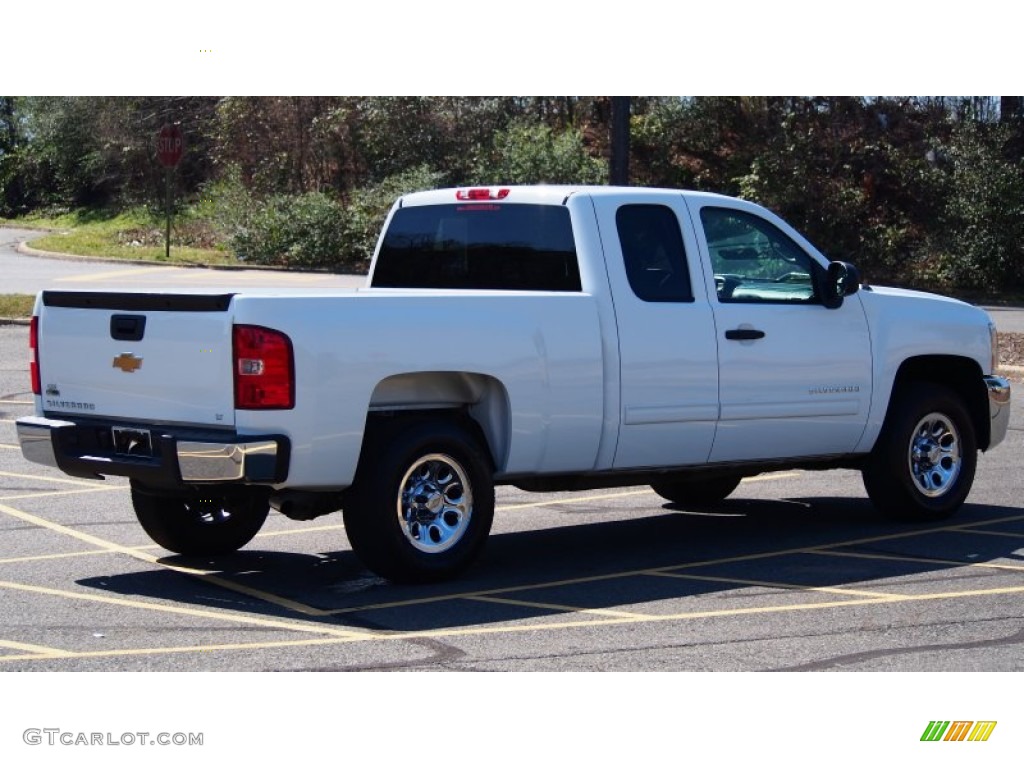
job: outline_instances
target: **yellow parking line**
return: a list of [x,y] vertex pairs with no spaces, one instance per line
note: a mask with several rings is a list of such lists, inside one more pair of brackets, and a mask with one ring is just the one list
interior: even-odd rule
[[[822,591],[830,590],[843,594],[865,594],[864,599],[692,612],[658,616],[520,601],[492,596],[513,591],[594,582],[632,575],[664,575],[685,577],[685,574],[670,574],[664,572],[686,568],[767,558],[794,553],[847,554],[827,552],[830,548],[912,537],[947,531],[970,530],[972,526],[1022,520],[1023,515],[952,526],[911,531],[830,543],[819,547],[786,549],[689,563],[657,569],[647,569],[528,585],[523,585],[325,611],[307,608],[315,615],[330,615],[391,607],[421,605],[426,603],[463,598],[547,608],[581,614],[601,612],[600,616],[607,618],[504,627],[496,626],[439,629],[413,632],[361,633],[351,630],[339,630],[337,637],[314,640],[155,649],[134,649],[93,652],[69,652],[67,657],[136,655],[150,653],[195,652],[210,650],[249,649],[359,641],[429,637],[450,637],[526,631],[547,631],[570,628],[756,614],[897,602],[958,598],[994,594],[1012,594],[1024,592],[1024,587],[1017,587],[942,593],[934,595],[898,595],[827,588],[810,588]],[[119,552],[192,575],[211,577],[209,572],[166,565],[139,552],[137,548],[127,548],[64,527],[0,504],[0,511],[20,513],[47,527],[102,546],[97,552]],[[113,598],[58,591],[20,585],[24,589],[71,597],[193,615],[210,613]],[[513,505],[502,509],[549,505],[553,503],[586,503],[599,497],[578,497],[527,505]],[[288,624],[287,629],[325,633],[326,627],[304,624]],[[651,493],[647,490],[605,495],[601,498]],[[248,594],[259,597],[281,598],[254,590]],[[215,614],[215,618],[239,621],[238,617]],[[237,591],[240,586],[227,581],[225,587]],[[0,587],[20,588],[9,582],[0,582]],[[279,531],[266,535],[283,535],[291,531]],[[55,478],[26,476],[33,479],[50,480]],[[944,561],[943,564],[960,565],[965,563]],[[322,526],[315,530],[342,526]],[[23,658],[7,656],[0,660]],[[752,480],[773,479],[767,476]]]
[[333,525],[328,525],[291,529],[285,529],[273,531],[261,531],[255,538],[264,538],[307,533],[328,531],[341,530],[345,529],[343,524],[335,524]]
[[643,620],[650,618],[650,614],[642,614],[611,609],[599,609],[543,602],[488,596],[476,596],[465,599],[473,601],[526,607],[547,610],[562,613],[570,613],[589,614],[619,618],[625,618]]
[[[67,553],[47,554],[0,559],[0,564],[17,563],[105,554],[112,554],[108,547]],[[332,526],[322,526],[298,529],[287,529],[279,531],[261,532],[255,538],[262,538],[331,530],[343,529],[344,525],[334,525]],[[158,544],[150,544],[127,548],[134,551],[153,550],[161,549]],[[88,493],[104,489],[85,489],[80,490],[61,492],[55,492],[51,494],[38,494],[45,495]],[[27,497],[0,497],[0,502],[20,498],[29,498]]]
[[59,655],[68,652],[64,650],[50,647],[10,641],[0,639],[0,648],[8,648],[14,650],[26,651],[31,653],[35,656],[42,656],[51,657],[55,655]]
[[[647,489],[594,495],[554,499],[550,499],[543,501],[499,506],[495,508],[497,512],[562,505],[586,503],[651,494],[656,493],[647,487]],[[803,473],[797,472],[780,472],[756,476],[742,479],[742,483],[750,483],[797,477]]]
[[123,546],[39,517],[4,504],[0,502],[0,512],[37,526],[45,528],[54,532],[72,537],[98,547],[103,550],[134,556],[138,554],[129,547]]
[[30,400],[22,400],[0,399],[0,405],[34,405],[34,401]]
[[964,529],[964,532],[979,535],[1010,538],[1024,538],[1024,533],[1008,532],[993,531],[973,529]]
[[[89,481],[60,477],[52,477],[48,476],[0,471],[0,477],[8,477],[20,479],[27,479],[47,482],[60,483],[90,487],[106,488],[111,486],[100,481]],[[128,488],[128,485],[122,485],[118,487]]]
[[[451,595],[358,608],[328,609],[318,609],[281,596],[235,583],[208,571],[161,563],[156,557],[147,555],[134,548],[125,547],[93,537],[18,510],[14,510],[21,518],[50,529],[100,546],[99,552],[115,552],[128,555],[152,564],[191,575],[209,583],[271,603],[305,615],[323,617],[363,610],[378,609],[384,607],[411,605],[462,598],[475,599],[482,595],[521,590],[517,587],[491,591]],[[635,491],[551,500],[532,504],[514,505],[499,507],[502,511],[557,504],[580,504],[605,499],[654,493],[646,489],[642,491]],[[296,530],[262,533],[258,536],[277,536],[295,533],[342,529],[341,525],[319,526]],[[801,473],[773,473],[746,479],[745,483],[796,476]],[[96,490],[109,490],[120,486],[103,486],[91,483],[81,483],[92,486],[98,486]],[[34,478],[34,476],[0,472],[0,475]],[[0,504],[0,511],[12,510]],[[19,558],[10,562],[24,562],[28,560]],[[560,606],[558,610],[569,610],[569,606]],[[582,583],[573,579],[572,583]]]
[[12,444],[6,444],[0,443],[0,448],[15,450],[20,450],[20,446]]
[[711,576],[701,576],[693,574],[673,573],[658,571],[650,571],[647,575],[714,583],[733,584],[738,585],[797,591],[820,592],[824,593],[884,599],[900,599],[902,595],[894,593],[886,593],[869,590],[862,590],[833,587],[827,587],[780,582]]
[[878,553],[864,553],[828,551],[812,552],[818,554],[835,557],[844,557],[854,559],[861,559],[891,561],[906,563],[934,564],[938,565],[968,567],[1024,572],[1024,566],[1019,566],[999,563],[977,562],[978,563],[946,559],[890,555]]
[[[666,572],[708,566],[737,563],[795,554],[819,554],[830,548],[850,546],[912,537],[950,530],[957,530],[964,525],[922,529],[835,542],[813,547],[797,547],[788,549],[764,551],[750,554],[683,563],[654,569],[646,568],[522,585],[486,590],[430,596],[432,597],[328,610],[324,614],[335,615],[360,611],[399,607],[480,596],[599,582],[638,575],[648,575],[653,571]],[[1024,514],[981,521],[970,525],[983,525],[1024,520]]]
[[207,653],[221,651],[244,651],[329,645],[361,641],[359,637],[345,638],[330,637],[288,641],[271,641],[251,643],[230,643],[188,646],[176,646],[149,648],[91,651],[68,651],[58,654],[45,655],[39,654],[0,656],[0,662],[24,661],[133,657],[138,656],[192,653]]
[[579,504],[605,500],[653,494],[652,490],[646,489],[639,491],[630,491],[571,498],[549,499],[545,501],[497,506],[494,511],[499,512],[562,505]]
[[[70,652],[60,658],[81,658],[110,657],[219,650],[254,650],[277,647],[375,641],[404,641],[427,638],[437,639],[489,635],[545,632],[570,629],[584,629],[645,623],[670,622],[699,619],[736,617],[811,610],[825,610],[870,605],[952,599],[999,594],[1018,594],[1024,592],[1023,587],[945,593],[929,595],[915,595],[876,599],[869,598],[824,602],[701,611],[662,615],[564,621],[539,624],[521,624],[509,626],[481,626],[376,634],[304,641],[262,642],[261,643],[144,649],[129,649],[121,651]],[[0,657],[0,661],[21,660],[34,660],[42,657]]]
[[475,635],[548,631],[562,629],[664,622],[675,622],[695,619],[722,618],[813,610],[821,610],[870,605],[954,599],[1002,594],[1024,594],[1024,586],[921,595],[902,595],[889,598],[867,598],[836,601],[698,611],[660,615],[643,615],[636,618],[610,618],[603,620],[555,622],[546,624],[518,625],[501,627],[483,626],[454,629],[423,630],[392,634],[380,639],[387,640],[405,640],[421,638],[447,638]]
[[221,611],[210,609],[196,609],[89,593],[68,591],[14,582],[0,581],[0,589],[5,589],[68,599],[91,602],[226,622],[230,623],[353,639],[365,639],[379,634],[353,629],[342,629],[324,624],[261,618],[242,614],[236,611]]
[[136,277],[157,272],[166,272],[172,274],[180,270],[173,267],[157,266],[159,267],[136,267],[119,270],[109,271],[98,273],[89,273],[62,277],[57,279],[58,282],[100,282],[114,278],[118,278],[127,276]]
[[104,549],[89,550],[64,553],[59,553],[39,555],[15,557],[0,559],[0,565],[7,564],[30,562],[69,558],[94,555],[111,554],[110,550]]
[[47,497],[72,495],[127,490],[128,486],[118,485],[112,485],[105,487],[81,488],[72,490],[36,492],[24,494],[19,494],[11,496],[0,496],[0,502],[5,501],[32,499]]
[[0,511],[14,517],[64,535],[70,536],[108,551],[126,555],[163,568],[192,576],[208,583],[304,614],[317,616],[324,615],[323,611],[286,598],[230,581],[209,571],[161,562],[156,556],[142,552],[137,549],[120,545],[62,525],[0,503]]
[[[843,608],[909,602],[956,599],[1003,594],[1024,594],[1024,586],[919,595],[902,595],[889,598],[868,598],[823,602],[700,611],[661,615],[637,615],[633,617],[610,617],[601,619],[560,621],[546,623],[497,626],[492,625],[404,632],[368,633],[339,630],[336,637],[291,641],[273,641],[249,643],[196,646],[75,652],[71,651],[48,657],[44,660],[59,658],[68,659],[207,652],[221,650],[249,650],[372,641],[404,641],[427,638],[437,639],[520,633],[532,633],[649,623],[762,615],[776,613]],[[121,604],[142,608],[194,614],[199,612],[131,601],[28,587],[22,584],[21,588],[69,597]],[[282,628],[311,632],[327,632],[329,628],[306,625],[290,625]],[[30,661],[44,659],[39,655],[0,657],[0,662],[19,660]],[[226,616],[213,615],[212,618],[232,619]],[[9,587],[8,583],[0,582],[0,588]],[[245,619],[251,623],[262,621]]]

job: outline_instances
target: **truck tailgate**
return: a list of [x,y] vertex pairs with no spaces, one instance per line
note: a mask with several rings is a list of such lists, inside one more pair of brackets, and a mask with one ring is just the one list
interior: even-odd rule
[[70,414],[141,421],[229,427],[234,424],[231,295],[130,294],[44,291],[36,307],[39,315],[39,353],[43,408],[45,415]]

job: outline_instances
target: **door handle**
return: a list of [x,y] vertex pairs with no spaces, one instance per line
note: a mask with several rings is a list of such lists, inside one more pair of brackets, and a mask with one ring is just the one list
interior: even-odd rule
[[729,340],[753,340],[765,338],[765,334],[762,330],[742,328],[725,331],[725,338]]

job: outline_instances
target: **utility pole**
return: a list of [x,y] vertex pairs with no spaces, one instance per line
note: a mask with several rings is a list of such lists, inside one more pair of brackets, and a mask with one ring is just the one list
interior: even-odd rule
[[611,97],[611,137],[609,179],[611,185],[624,186],[629,185],[630,108],[630,97],[626,96]]

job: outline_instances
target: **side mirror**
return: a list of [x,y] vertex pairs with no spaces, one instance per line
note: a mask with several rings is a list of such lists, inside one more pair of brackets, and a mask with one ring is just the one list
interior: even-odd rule
[[839,261],[832,261],[827,267],[823,290],[822,300],[825,307],[831,309],[836,309],[842,306],[844,298],[855,293],[859,290],[861,281],[859,270],[851,264]]

